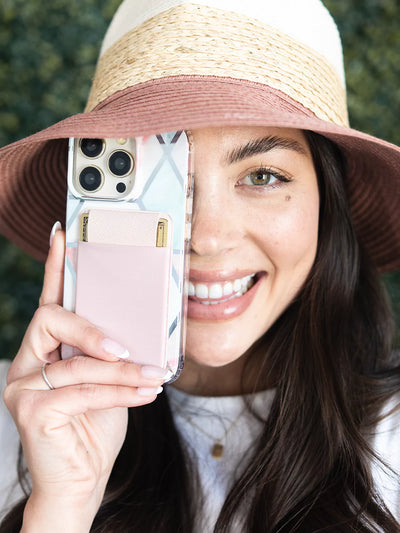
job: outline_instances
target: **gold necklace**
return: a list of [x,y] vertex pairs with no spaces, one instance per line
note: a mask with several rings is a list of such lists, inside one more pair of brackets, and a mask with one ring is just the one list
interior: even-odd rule
[[228,434],[235,426],[247,408],[246,404],[236,417],[226,429],[224,433],[220,438],[216,438],[201,427],[197,424],[188,416],[184,413],[180,407],[176,402],[171,400],[180,416],[186,420],[189,424],[211,440],[214,441],[210,449],[211,456],[216,459],[222,458],[224,451],[225,447],[222,441],[226,438]]

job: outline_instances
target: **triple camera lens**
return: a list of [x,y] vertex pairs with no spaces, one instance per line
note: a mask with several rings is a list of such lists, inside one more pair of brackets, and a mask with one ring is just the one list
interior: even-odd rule
[[[128,175],[131,171],[134,165],[132,157],[129,153],[123,150],[115,150],[108,159],[108,169],[114,176],[121,177]],[[79,181],[82,188],[87,191],[91,192],[95,191],[101,187],[103,180],[102,172],[96,166],[86,166],[81,172],[79,176]],[[95,158],[101,155],[106,147],[103,139],[82,139],[80,142],[80,147],[82,154],[88,158]],[[117,184],[121,185],[125,184]]]

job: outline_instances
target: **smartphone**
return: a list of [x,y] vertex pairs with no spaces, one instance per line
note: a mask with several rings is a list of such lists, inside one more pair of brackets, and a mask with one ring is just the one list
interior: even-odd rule
[[[71,138],[69,142],[67,207],[66,212],[66,243],[63,306],[91,322],[108,336],[126,347],[130,354],[129,360],[140,364],[155,365],[168,369],[168,382],[177,378],[183,366],[186,329],[187,281],[193,192],[192,143],[190,132],[176,131],[145,137],[122,139],[107,139]],[[63,344],[61,357],[66,358],[81,353],[75,348]]]

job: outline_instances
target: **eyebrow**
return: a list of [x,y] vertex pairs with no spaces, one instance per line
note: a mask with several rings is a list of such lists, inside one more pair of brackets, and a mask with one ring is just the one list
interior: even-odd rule
[[224,159],[227,164],[232,164],[255,155],[268,152],[275,149],[283,149],[295,151],[303,155],[307,155],[306,149],[297,141],[276,136],[268,136],[263,138],[252,140],[246,144],[238,147],[227,153]]

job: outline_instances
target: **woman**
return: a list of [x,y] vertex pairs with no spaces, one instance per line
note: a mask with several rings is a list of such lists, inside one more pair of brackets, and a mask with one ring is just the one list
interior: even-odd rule
[[[179,379],[159,394],[165,376],[160,368],[135,366],[120,359],[125,349],[81,318],[61,308],[64,235],[54,227],[40,304],[8,373],[5,400],[18,428],[32,485],[28,498],[14,508],[4,521],[0,531],[69,531],[234,531],[303,532],[400,531],[399,460],[396,453],[400,430],[398,410],[399,366],[391,355],[392,321],[377,269],[395,269],[400,263],[400,223],[397,213],[400,149],[348,128],[339,39],[333,22],[319,1],[247,2],[245,6],[224,2],[125,2],[120,6],[106,36],[86,113],[72,118],[2,151],[0,163],[8,196],[2,212],[3,232],[39,258],[45,254],[44,234],[61,210],[66,136],[114,137],[143,135],[176,129],[191,129],[194,139],[196,188],[192,227],[188,331],[185,368]],[[89,356],[60,361],[58,350],[61,341],[78,347]],[[20,207],[15,190],[30,186],[34,199]],[[242,285],[226,298],[220,294],[236,280]],[[55,193],[51,206],[43,193],[50,183]],[[18,213],[18,229],[6,213]],[[32,220],[45,221],[31,232]]]

